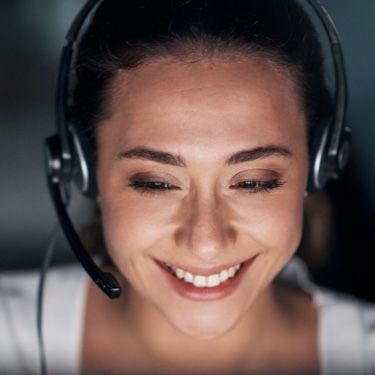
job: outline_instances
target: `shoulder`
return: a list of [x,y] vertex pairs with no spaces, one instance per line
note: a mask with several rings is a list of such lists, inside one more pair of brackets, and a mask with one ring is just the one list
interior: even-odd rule
[[[26,271],[0,272],[0,374],[36,374],[40,372],[40,358],[37,330],[37,299],[40,274],[39,270],[30,270]],[[49,349],[51,341],[56,343],[56,337],[62,334],[59,341],[67,335],[80,324],[79,315],[84,306],[83,298],[85,286],[85,274],[77,264],[53,268],[48,272],[44,289],[43,314],[43,328],[45,345],[51,353],[47,352],[47,356],[54,358],[54,353],[57,349],[55,344]],[[77,332],[67,339],[73,344],[77,341]],[[78,345],[73,345],[74,350]]]
[[322,288],[317,288],[314,294],[314,300],[319,310],[319,339],[320,353],[324,370],[323,374],[331,374],[333,368],[337,373],[344,374],[375,374],[375,304],[358,299],[354,297]]
[[[35,271],[12,271],[0,273],[0,295],[1,299],[0,308],[0,326],[1,328],[5,327],[10,329],[9,324],[7,327],[6,322],[15,321],[22,317],[22,322],[27,322],[35,317],[35,313],[34,309],[36,301],[39,273]],[[5,336],[1,335],[2,339]],[[3,329],[0,330],[4,333]]]
[[361,300],[352,296],[317,286],[309,278],[309,274],[305,265],[299,258],[293,258],[278,276],[283,281],[294,285],[311,295],[317,312],[318,326],[318,345],[322,374],[327,375],[358,375],[375,374],[375,304]]
[[[1,318],[9,317],[9,312],[13,316],[20,314],[25,317],[25,312],[31,312],[35,310],[40,276],[40,270],[23,270],[21,271],[6,271],[0,273],[0,294],[1,298],[0,313]],[[58,288],[56,295],[60,298],[72,291],[77,289],[77,281],[84,278],[84,274],[81,268],[75,264],[56,267],[48,271],[44,288],[46,296],[53,297],[53,289]]]
[[36,326],[36,302],[38,278],[38,273],[33,271],[22,272],[19,271],[15,272],[5,272],[0,274],[0,373],[11,374],[19,374],[22,372],[32,374],[37,373],[35,369],[39,368],[37,345]]

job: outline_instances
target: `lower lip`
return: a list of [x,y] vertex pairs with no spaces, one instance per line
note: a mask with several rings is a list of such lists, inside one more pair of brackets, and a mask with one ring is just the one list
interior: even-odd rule
[[221,283],[217,286],[213,287],[197,287],[180,279],[173,275],[169,269],[164,263],[157,261],[156,262],[164,274],[175,291],[181,296],[188,299],[196,301],[214,301],[222,299],[232,294],[243,278],[246,272],[257,257],[253,257],[243,263],[241,267],[234,277],[230,278],[226,281]]

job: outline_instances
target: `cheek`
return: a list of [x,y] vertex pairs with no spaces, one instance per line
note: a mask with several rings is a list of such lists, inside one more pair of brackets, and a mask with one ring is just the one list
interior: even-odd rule
[[285,249],[288,253],[287,256],[292,254],[296,249],[299,244],[302,232],[303,212],[303,200],[290,199],[286,199],[279,202],[275,202],[272,209],[273,213],[269,212],[269,224],[270,228],[268,237],[271,245],[275,249],[278,245],[281,249]]
[[296,196],[290,197],[280,194],[280,196],[268,197],[256,200],[252,198],[246,202],[242,199],[242,204],[237,204],[232,211],[235,216],[234,220],[237,224],[238,231],[245,234],[245,237],[250,241],[254,241],[256,247],[268,254],[290,257],[299,245],[302,231],[303,215],[303,197],[296,199]]
[[175,208],[173,204],[167,204],[159,200],[146,199],[143,197],[138,198],[117,200],[103,199],[102,208],[103,227],[107,249],[112,258],[125,257],[130,257],[144,253],[150,253],[153,249],[161,247],[168,237],[169,233],[173,230],[173,219]]
[[242,211],[238,211],[238,222],[242,226],[238,229],[242,234],[241,248],[251,249],[251,254],[257,254],[257,259],[248,274],[246,285],[246,295],[250,296],[249,303],[267,287],[288,262],[295,252],[300,242],[302,232],[303,212],[303,197],[299,200],[294,199],[290,199],[280,196],[269,200],[266,205],[263,201],[262,207],[254,204],[242,205]]

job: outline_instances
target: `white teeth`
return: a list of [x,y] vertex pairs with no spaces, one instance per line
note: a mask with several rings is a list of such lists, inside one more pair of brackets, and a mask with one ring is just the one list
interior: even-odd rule
[[226,270],[222,270],[220,273],[220,282],[224,282],[225,281],[229,278],[228,271]]
[[207,279],[207,286],[210,287],[214,287],[220,284],[220,276],[217,274],[213,274],[215,275],[210,275]]
[[200,276],[196,275],[194,278],[193,282],[194,286],[199,287],[206,287],[207,285],[207,278],[204,276]]
[[234,276],[236,271],[235,268],[236,267],[231,267],[228,269],[228,273],[229,277],[233,277]]
[[207,276],[198,275],[194,275],[191,273],[175,267],[171,265],[167,264],[168,267],[177,278],[183,280],[188,283],[192,283],[194,286],[202,288],[205,287],[213,287],[217,286],[221,283],[224,282],[230,278],[234,277],[237,272],[241,267],[241,264],[228,268],[230,269],[222,270],[220,273]]
[[184,281],[189,283],[193,283],[194,276],[189,272],[185,272],[184,279]]
[[179,279],[183,279],[185,274],[185,272],[181,269],[177,269],[175,273],[176,273],[176,275]]

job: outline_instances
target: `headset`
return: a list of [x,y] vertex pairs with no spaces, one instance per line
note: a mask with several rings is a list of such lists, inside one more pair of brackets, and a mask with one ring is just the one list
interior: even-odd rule
[[[45,145],[46,172],[49,189],[60,223],[70,245],[77,258],[94,282],[112,299],[119,298],[121,294],[121,289],[117,281],[112,274],[102,272],[89,255],[82,244],[75,230],[67,212],[67,208],[69,201],[69,188],[72,182],[76,183],[78,189],[87,197],[94,198],[97,194],[97,190],[94,170],[89,161],[85,144],[77,130],[69,123],[67,114],[69,78],[74,53],[82,27],[88,18],[101,3],[108,0],[89,0],[78,14],[71,26],[67,34],[61,58],[57,85],[56,106],[57,133],[46,140]],[[319,131],[315,136],[310,154],[311,162],[307,192],[312,193],[322,188],[331,178],[337,178],[348,162],[350,150],[351,132],[349,128],[344,125],[347,101],[347,88],[345,70],[340,42],[336,28],[327,12],[318,0],[304,0],[320,21],[330,45],[335,79],[334,98],[335,109],[332,117],[318,127]]]

